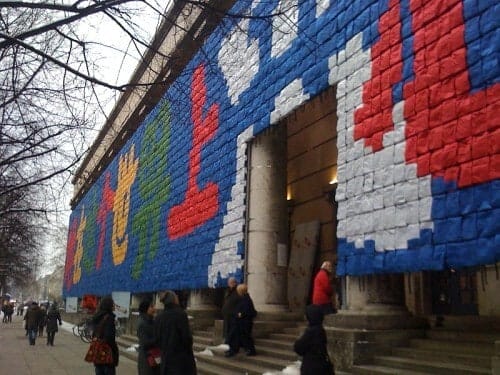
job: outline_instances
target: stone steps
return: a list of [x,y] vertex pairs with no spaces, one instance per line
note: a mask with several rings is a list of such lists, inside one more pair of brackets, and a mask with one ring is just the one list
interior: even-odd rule
[[426,332],[426,337],[431,339],[440,340],[464,341],[471,342],[484,343],[491,344],[496,340],[500,340],[500,333],[489,332],[463,331],[448,329],[443,329],[431,329]]
[[489,356],[493,355],[494,351],[494,347],[492,344],[472,342],[456,341],[451,341],[428,339],[411,339],[410,342],[410,346],[416,348],[421,349],[455,353],[470,354],[485,355]]
[[360,375],[399,375],[403,374],[406,375],[430,375],[426,372],[421,372],[406,370],[403,373],[402,370],[389,367],[374,365],[364,366],[366,365],[358,365],[353,368],[354,373]]
[[401,370],[408,370],[424,372],[428,374],[453,375],[491,374],[491,370],[482,368],[451,363],[445,363],[440,360],[435,361],[425,360],[419,360],[415,359],[386,356],[376,356],[374,360],[375,365],[391,367]]
[[283,341],[287,342],[291,342],[293,343],[299,336],[300,335],[293,334],[277,333],[273,333],[268,335],[268,338],[272,340]]
[[[299,358],[293,351],[293,343],[298,338],[300,333],[292,322],[287,322],[287,329],[283,328],[283,322],[279,322],[275,327],[274,332],[284,332],[268,334],[269,338],[255,338],[257,356],[247,357],[243,351],[233,357],[229,358],[224,357],[224,346],[214,346],[213,341],[213,331],[209,329],[207,330],[194,330],[193,335],[193,348],[197,362],[198,374],[203,375],[241,375],[263,374],[267,372],[278,372],[297,361]],[[126,350],[137,344],[137,337],[130,335],[123,335],[117,338],[121,356],[137,361],[137,351]],[[272,331],[273,322],[265,321],[266,330]]]
[[209,346],[213,345],[213,339],[210,337],[202,335],[200,335],[200,331],[195,331],[193,335],[193,341],[198,344],[201,345]]
[[[200,375],[215,374],[213,371],[218,367],[218,373],[226,372],[235,375],[239,374],[246,375],[244,374],[253,375],[261,375],[267,372],[279,369],[271,369],[265,366],[247,360],[259,357],[247,357],[242,353],[230,358],[226,358],[220,355],[209,356],[197,353],[195,355],[197,362],[197,368]],[[208,370],[205,370],[207,366]]]
[[493,332],[471,331],[458,331],[451,329],[431,329],[426,332],[426,338],[418,338],[409,340],[409,347],[399,347],[391,349],[391,354],[374,356],[370,364],[355,365],[352,369],[353,373],[360,374],[425,374],[454,375],[491,374],[491,357],[494,353],[494,341],[500,339],[499,333]]
[[[197,360],[197,373],[200,375],[234,375],[236,371],[232,370],[223,368],[215,364],[213,365],[207,362],[201,363]],[[242,374],[246,374],[244,373],[242,372]]]
[[138,355],[137,351],[133,351],[129,350],[132,346],[139,344],[138,343],[137,337],[129,335],[124,334],[116,338],[116,341],[119,349],[120,355],[130,359],[134,361],[137,361],[137,357]]
[[411,348],[395,348],[393,351],[393,355],[404,358],[427,359],[434,361],[439,361],[450,362],[468,366],[472,366],[486,368],[490,368],[490,356],[482,355],[474,355],[440,351]]
[[[277,372],[292,364],[298,360],[298,356],[293,351],[293,342],[297,339],[298,335],[270,333],[273,338],[268,339],[256,338],[255,341],[257,356],[247,357],[242,350],[236,356],[229,358],[225,358],[224,353],[225,349],[220,346],[215,347],[208,345],[211,354],[195,353],[199,374],[205,375],[225,374],[224,370],[232,374],[262,374],[266,372]],[[283,330],[281,321],[276,327],[276,331]],[[197,331],[193,334],[198,338],[202,336]],[[288,325],[294,325],[290,321]],[[267,322],[268,325],[272,322]]]
[[[259,339],[259,338],[254,340],[257,347],[265,346],[269,346],[277,348],[286,350],[294,352],[293,351],[293,345],[295,340],[293,341],[274,340],[272,339]],[[296,336],[296,338],[294,339],[296,339],[300,336]]]

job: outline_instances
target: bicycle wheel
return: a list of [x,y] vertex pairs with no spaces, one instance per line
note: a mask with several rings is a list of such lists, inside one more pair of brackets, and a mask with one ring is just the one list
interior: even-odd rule
[[81,336],[82,327],[84,323],[82,320],[81,322],[80,322],[73,326],[72,330],[74,335],[78,337]]
[[76,325],[75,324],[72,328],[72,333],[73,331],[74,336],[79,337],[80,335],[78,330],[78,326]]
[[81,335],[80,336],[81,340],[86,343],[90,343],[92,340],[92,335],[85,330],[83,330]]
[[91,341],[92,341],[93,335],[93,327],[90,320],[87,320],[82,327],[81,334],[80,332],[80,337],[82,341],[88,343]]

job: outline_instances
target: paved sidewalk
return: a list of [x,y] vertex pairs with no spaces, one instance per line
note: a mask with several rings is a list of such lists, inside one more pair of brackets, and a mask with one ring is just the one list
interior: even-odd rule
[[[13,322],[9,324],[0,322],[0,374],[31,375],[94,375],[94,366],[84,361],[84,357],[89,345],[81,341],[80,337],[75,337],[71,331],[72,325],[64,322],[56,334],[53,347],[46,345],[46,336],[37,338],[35,346],[30,346],[26,337],[22,317],[14,315]],[[137,363],[121,356],[117,370],[117,375],[137,375]]]

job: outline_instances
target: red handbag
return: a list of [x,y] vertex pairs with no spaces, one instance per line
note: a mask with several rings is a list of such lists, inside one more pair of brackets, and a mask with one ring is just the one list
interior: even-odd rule
[[155,367],[160,365],[161,361],[161,353],[160,348],[156,347],[155,347],[146,351],[146,358],[147,362],[150,367]]
[[85,361],[93,363],[95,365],[114,365],[113,352],[111,346],[105,341],[101,338],[104,324],[109,317],[109,315],[105,315],[99,323],[97,328],[94,333],[95,334],[91,342],[88,350],[84,358]]
[[84,359],[85,361],[90,362],[96,365],[109,365],[113,364],[113,356],[111,346],[107,343],[105,341],[94,338],[91,342],[88,350],[86,355]]

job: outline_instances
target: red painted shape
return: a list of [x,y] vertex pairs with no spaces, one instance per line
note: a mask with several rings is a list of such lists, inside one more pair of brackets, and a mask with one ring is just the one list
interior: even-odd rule
[[393,103],[392,96],[392,87],[401,80],[403,63],[401,50],[402,48],[399,0],[390,0],[389,10],[380,17],[379,23],[380,39],[372,48],[372,78],[363,85],[363,106],[356,110],[354,116],[355,121],[354,136],[355,141],[364,138],[366,147],[372,147],[373,152],[383,149],[383,135],[394,128],[392,116]]
[[102,260],[104,249],[106,233],[106,221],[108,213],[112,211],[113,206],[114,202],[115,191],[111,187],[110,180],[112,175],[108,172],[105,176],[105,181],[104,185],[100,204],[96,220],[100,228],[98,245],[96,257],[96,270],[100,269],[102,262]]
[[[417,163],[417,176],[434,175],[458,182],[459,188],[500,178],[497,150],[491,143],[491,137],[500,126],[498,115],[500,108],[500,83],[471,94],[464,35],[463,2],[459,0],[430,1],[410,0],[413,36],[413,67],[415,79],[403,86],[406,147],[405,156],[407,163]],[[387,106],[392,94],[392,87],[402,79],[402,42],[400,32],[400,8],[398,0],[391,0],[388,11],[381,16],[379,23],[380,39],[372,48],[372,78],[363,85],[363,105],[355,113],[354,140],[364,139],[366,147],[371,147],[374,152],[383,149],[383,135],[393,129],[392,106]]]
[[72,278],[73,276],[73,267],[74,257],[76,246],[76,239],[79,222],[76,218],[72,220],[68,234],[68,237],[66,253],[66,259],[64,277],[64,284],[67,290],[69,290],[73,284]]
[[[495,148],[490,146],[490,138],[500,126],[498,111],[500,107],[500,85],[498,84],[471,94],[467,60],[467,51],[464,37],[463,2],[459,0],[443,0],[438,2],[410,0],[412,15],[412,28],[414,32],[414,65],[415,79],[404,86],[403,93],[405,100],[404,114],[407,122],[406,131],[407,136],[417,135],[419,141],[430,146],[428,151],[417,148],[406,148],[406,159],[408,163],[417,162],[417,172],[420,177],[429,173],[419,162],[421,154],[430,153],[430,170],[433,175],[442,176],[446,179],[457,179],[459,188],[500,178],[499,172],[493,168],[493,158],[497,152]],[[415,103],[428,102],[427,111],[415,110]],[[440,137],[444,145],[437,148],[435,136],[440,134],[433,129],[442,129]]]
[[172,207],[167,220],[167,227],[169,238],[176,239],[191,233],[197,227],[201,225],[214,216],[218,210],[218,186],[214,183],[210,182],[201,190],[197,183],[197,178],[201,169],[201,153],[203,146],[213,138],[218,128],[218,115],[219,107],[217,103],[211,105],[205,118],[203,118],[203,112],[206,101],[207,89],[204,80],[205,77],[203,65],[199,65],[196,69],[193,75],[193,81],[191,87],[191,91],[192,111],[191,115],[194,126],[192,134],[193,140],[193,144],[189,154],[189,171],[186,195],[184,201],[179,205]]

